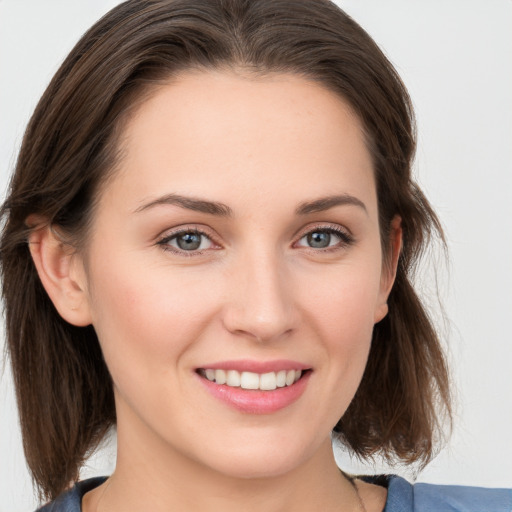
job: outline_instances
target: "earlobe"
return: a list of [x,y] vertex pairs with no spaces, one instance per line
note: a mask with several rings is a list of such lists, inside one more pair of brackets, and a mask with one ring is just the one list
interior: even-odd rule
[[399,258],[402,245],[402,237],[401,216],[395,215],[391,222],[389,249],[389,253],[383,264],[380,287],[379,302],[376,308],[375,313],[374,322],[377,323],[383,319],[387,314],[389,309],[387,303],[388,297],[395,281]]
[[388,313],[389,310],[387,302],[381,302],[377,307],[375,311],[374,318],[374,323],[377,323],[384,319]]
[[85,278],[82,266],[77,257],[72,247],[65,243],[49,224],[34,228],[29,237],[29,249],[40,279],[44,287],[55,307],[64,320],[76,326],[85,326],[91,324],[91,318],[88,298],[85,289]]

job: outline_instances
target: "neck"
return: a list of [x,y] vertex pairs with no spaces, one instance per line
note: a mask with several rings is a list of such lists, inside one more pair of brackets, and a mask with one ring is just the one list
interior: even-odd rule
[[90,499],[91,507],[86,512],[122,511],[129,512],[148,508],[155,512],[165,512],[169,510],[214,512],[220,510],[231,512],[242,510],[249,512],[264,510],[270,512],[310,512],[318,509],[326,512],[344,510],[361,510],[359,498],[353,486],[339,471],[334,460],[330,439],[326,440],[310,458],[288,471],[263,478],[240,478],[215,471],[182,455],[160,449],[154,452],[155,456],[150,455],[153,450],[134,442],[125,443],[121,432],[118,438],[118,462],[115,472],[102,489],[98,489],[95,505]]

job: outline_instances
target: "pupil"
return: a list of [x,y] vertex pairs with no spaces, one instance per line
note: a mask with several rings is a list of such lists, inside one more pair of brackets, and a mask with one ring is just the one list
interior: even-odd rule
[[308,243],[311,247],[320,248],[324,248],[329,246],[331,237],[330,233],[322,232],[315,232],[308,235]]
[[194,250],[199,248],[201,243],[201,235],[194,233],[187,233],[180,235],[177,239],[177,243],[180,249],[187,250]]

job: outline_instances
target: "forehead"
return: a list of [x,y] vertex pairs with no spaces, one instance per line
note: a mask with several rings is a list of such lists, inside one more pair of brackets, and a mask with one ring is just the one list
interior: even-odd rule
[[168,84],[158,86],[150,97],[141,104],[127,123],[122,141],[122,160],[117,181],[121,181],[125,194],[140,202],[159,193],[190,193],[227,202],[236,193],[252,200],[259,195],[272,199],[303,201],[306,191],[310,196],[331,194],[335,192],[367,195],[375,195],[371,157],[367,149],[361,123],[348,104],[337,95],[315,82],[292,74],[270,74],[261,78],[220,71],[185,72]]

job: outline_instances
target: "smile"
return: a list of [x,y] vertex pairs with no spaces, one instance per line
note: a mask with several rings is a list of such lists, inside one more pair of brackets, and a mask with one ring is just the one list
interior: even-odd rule
[[239,412],[253,414],[270,414],[287,408],[298,401],[308,386],[313,369],[301,363],[284,360],[268,362],[259,362],[246,360],[219,362],[196,369],[195,372],[200,382],[209,395]]
[[215,383],[221,385],[248,390],[254,390],[269,391],[290,386],[299,380],[303,374],[302,370],[296,370],[292,369],[288,370],[280,370],[276,372],[256,373],[248,371],[240,372],[236,370],[218,369],[199,369],[198,373],[210,381]]

